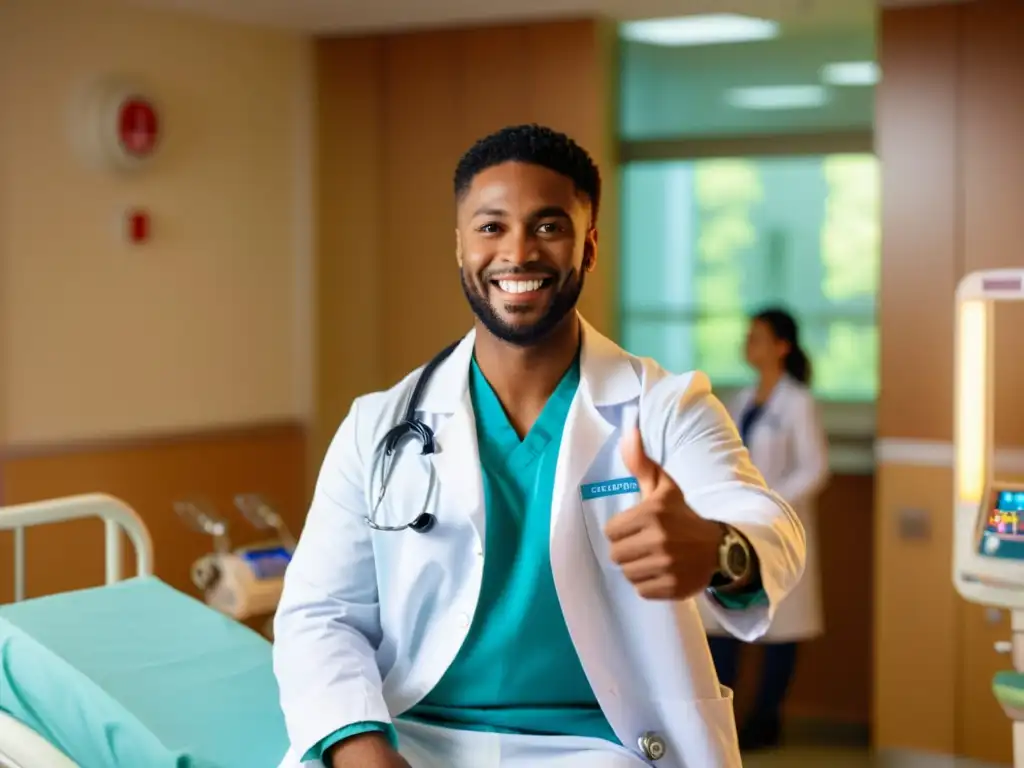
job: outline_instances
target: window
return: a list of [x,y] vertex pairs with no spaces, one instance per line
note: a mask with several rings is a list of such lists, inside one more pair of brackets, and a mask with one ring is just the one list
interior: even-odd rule
[[800,320],[802,340],[814,366],[813,388],[822,401],[869,402],[876,398],[878,375],[876,304],[880,251],[878,160],[871,154],[833,154],[813,156],[717,158],[628,162],[622,169],[623,239],[621,311],[621,339],[627,350],[654,358],[671,371],[704,370],[718,389],[732,389],[753,380],[741,356],[749,314],[767,305],[783,305]]
[[[808,34],[785,34],[773,39],[737,43],[687,46],[655,45],[624,39],[620,48],[620,93],[619,138],[629,143],[730,136],[823,134],[832,132],[871,131],[874,114],[874,87],[868,82],[859,85],[834,86],[823,81],[830,79],[823,67],[839,62],[875,62],[875,18],[870,12],[859,23],[847,28]],[[826,86],[825,101],[819,105],[766,105],[753,109],[735,102],[753,87],[782,85],[790,97],[801,95],[792,88]],[[785,99],[786,93],[766,91],[764,96]]]

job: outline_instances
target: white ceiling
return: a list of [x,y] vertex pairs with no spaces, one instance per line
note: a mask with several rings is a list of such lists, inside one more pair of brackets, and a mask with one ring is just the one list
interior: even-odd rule
[[871,25],[874,19],[875,0],[120,0],[138,6],[188,11],[239,22],[287,28],[318,34],[381,31],[475,23],[492,23],[590,15],[602,15],[620,19],[648,18],[706,13],[739,13],[777,20],[789,31]]

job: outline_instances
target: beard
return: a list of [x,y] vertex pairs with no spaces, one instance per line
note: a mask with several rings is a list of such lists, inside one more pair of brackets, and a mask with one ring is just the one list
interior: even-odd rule
[[576,307],[584,285],[584,273],[578,272],[574,269],[565,280],[549,305],[539,319],[529,324],[519,324],[509,323],[499,315],[489,301],[468,283],[465,273],[460,269],[461,284],[465,296],[475,316],[491,334],[502,341],[521,347],[533,346],[541,342],[549,336]]

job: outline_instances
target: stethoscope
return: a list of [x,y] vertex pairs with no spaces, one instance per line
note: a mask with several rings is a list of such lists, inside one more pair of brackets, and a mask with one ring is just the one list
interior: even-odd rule
[[[436,515],[423,511],[407,523],[395,527],[377,524],[378,511],[384,499],[395,461],[395,452],[402,441],[411,437],[417,439],[421,446],[420,456],[436,453],[437,444],[433,430],[422,421],[416,418],[416,411],[431,377],[439,365],[444,362],[461,342],[455,342],[443,350],[427,363],[417,381],[401,421],[390,429],[376,447],[371,466],[371,490],[376,479],[379,489],[369,514],[364,518],[372,530],[383,532],[397,532],[409,529],[419,533],[425,533],[431,530],[437,522]],[[425,499],[429,500],[436,478],[432,464],[429,483]]]

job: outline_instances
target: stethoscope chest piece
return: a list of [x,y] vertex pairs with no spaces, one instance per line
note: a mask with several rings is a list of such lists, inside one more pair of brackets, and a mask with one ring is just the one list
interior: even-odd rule
[[424,512],[419,515],[409,524],[409,528],[419,533],[427,533],[434,527],[437,521],[436,516],[430,513]]

